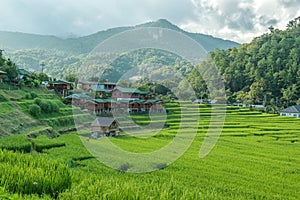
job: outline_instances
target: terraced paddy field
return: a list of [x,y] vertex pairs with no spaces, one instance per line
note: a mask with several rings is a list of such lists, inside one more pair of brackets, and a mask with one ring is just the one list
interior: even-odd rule
[[[35,146],[30,153],[31,157],[25,159],[34,159],[36,163],[45,159],[57,162],[57,169],[67,170],[62,165],[67,166],[70,175],[68,185],[58,192],[53,194],[50,189],[41,194],[32,185],[36,177],[26,175],[21,178],[27,180],[28,186],[33,188],[30,193],[23,193],[18,184],[14,185],[14,190],[7,189],[10,184],[0,177],[0,185],[3,189],[0,195],[12,198],[19,198],[36,199],[40,198],[79,199],[299,199],[300,193],[300,120],[298,119],[260,113],[237,107],[227,107],[226,111],[216,109],[215,116],[211,117],[212,109],[206,105],[198,105],[186,103],[179,105],[175,103],[170,103],[166,105],[168,111],[167,120],[163,129],[152,135],[144,138],[124,133],[114,138],[101,138],[97,140],[87,138],[91,131],[87,130],[65,134],[53,139],[49,139],[45,136],[39,136],[30,140]],[[185,141],[191,142],[182,156],[172,162],[166,157],[164,162],[157,163],[154,157],[153,162],[157,170],[146,173],[130,173],[134,166],[129,158],[123,157],[117,168],[113,169],[101,163],[99,156],[104,154],[90,153],[84,145],[98,145],[99,149],[105,149],[101,144],[107,139],[121,150],[138,154],[156,152],[169,144],[179,135],[178,130],[181,130],[181,137],[192,136],[196,133],[194,139]],[[211,152],[203,158],[199,158],[199,152],[205,140],[208,129],[217,130],[221,124],[224,124],[221,134]],[[147,115],[130,115],[132,119],[138,124],[136,128],[161,122],[163,118],[155,115],[151,118]],[[224,123],[211,123],[212,119],[218,121],[218,112],[221,118],[225,112],[226,116]],[[63,181],[59,176],[54,179],[58,185]],[[46,185],[46,179],[37,179]],[[109,156],[110,152],[107,148],[104,153]],[[17,176],[16,172],[10,171],[11,175]],[[17,144],[22,145],[21,138]],[[210,137],[217,137],[213,133]],[[140,160],[141,166],[144,160]],[[123,125],[127,123],[124,119]],[[23,138],[24,143],[28,142]],[[46,170],[41,167],[41,171]]]

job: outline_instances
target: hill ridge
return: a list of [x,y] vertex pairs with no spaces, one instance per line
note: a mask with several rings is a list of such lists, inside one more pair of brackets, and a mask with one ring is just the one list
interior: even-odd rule
[[222,49],[226,49],[239,46],[240,44],[232,41],[226,40],[208,35],[188,32],[182,29],[165,19],[157,19],[159,20],[147,22],[139,25],[131,26],[117,27],[99,31],[95,33],[84,36],[78,37],[66,38],[62,38],[57,36],[36,34],[17,32],[4,31],[0,31],[0,48],[8,49],[10,51],[39,48],[44,49],[54,49],[74,54],[84,54],[90,52],[98,44],[108,38],[116,34],[129,30],[142,27],[157,27],[166,28],[177,31],[181,32],[189,36],[202,45],[208,51],[212,51],[217,48]]

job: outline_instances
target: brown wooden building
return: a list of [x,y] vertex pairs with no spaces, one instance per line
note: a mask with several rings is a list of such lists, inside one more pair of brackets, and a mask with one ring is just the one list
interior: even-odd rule
[[65,97],[69,95],[69,91],[73,89],[71,83],[66,81],[62,81],[60,80],[58,81],[54,81],[49,84],[49,89],[53,89],[59,94]]
[[88,100],[89,100],[93,99],[89,96],[85,94],[74,94],[70,95],[66,97],[65,98],[67,104],[72,104],[76,106],[79,106],[83,104]]
[[126,88],[118,86],[112,90],[112,97],[117,99],[118,100],[126,99],[127,100],[131,100],[146,99],[150,96],[150,92],[141,91],[141,90],[133,88]]
[[79,84],[83,90],[91,92],[92,91],[96,91],[98,89],[107,90],[111,91],[112,90],[116,87],[116,83],[108,82],[90,82],[80,81]]
[[92,136],[93,138],[97,138],[103,136],[115,136],[118,134],[119,130],[119,125],[116,119],[108,117],[98,117],[92,122],[91,127],[92,125]]

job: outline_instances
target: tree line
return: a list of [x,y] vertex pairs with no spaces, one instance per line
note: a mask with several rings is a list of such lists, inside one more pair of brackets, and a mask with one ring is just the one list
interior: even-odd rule
[[[250,44],[244,44],[237,48],[233,48],[226,50],[216,50],[209,55],[217,68],[223,80],[226,90],[228,104],[229,103],[241,102],[249,104],[262,104],[280,107],[284,107],[297,104],[300,104],[300,95],[299,91],[300,87],[300,17],[298,17],[288,23],[286,30],[280,30],[273,27],[269,28],[270,32],[256,38]],[[200,74],[195,70],[188,76],[198,96],[207,96],[206,92],[206,84],[201,78]],[[207,64],[210,61],[205,61],[199,65]]]

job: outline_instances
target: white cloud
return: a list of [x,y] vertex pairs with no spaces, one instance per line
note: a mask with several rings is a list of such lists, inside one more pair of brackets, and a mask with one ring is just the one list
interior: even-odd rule
[[300,8],[300,0],[224,0],[191,0],[195,6],[195,10],[197,14],[197,19],[193,19],[185,24],[181,24],[181,27],[190,31],[212,34],[212,35],[241,42],[241,43],[248,42],[255,37],[267,32],[269,26],[273,26],[282,29],[284,29],[289,20],[299,16]]
[[161,18],[165,18],[185,29],[192,32],[200,32],[240,42],[248,42],[254,37],[266,32],[270,25],[280,28],[285,28],[288,21],[300,15],[300,0],[142,0],[112,0],[108,1],[102,0],[42,0],[0,0],[0,30],[5,30],[26,32],[43,34],[62,35],[72,33],[76,35],[85,35],[109,28],[120,26],[125,26],[134,25]]

